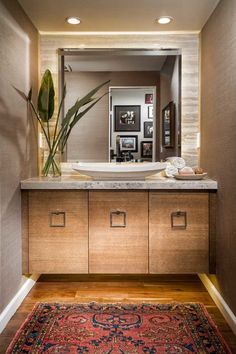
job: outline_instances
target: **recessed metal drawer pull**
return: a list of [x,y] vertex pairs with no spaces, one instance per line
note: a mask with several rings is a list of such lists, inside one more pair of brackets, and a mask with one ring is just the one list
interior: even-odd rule
[[[126,211],[121,211],[118,209],[115,211],[111,211],[110,214],[110,227],[115,228],[125,228],[126,226]],[[120,223],[117,222],[120,221]]]
[[174,229],[186,229],[187,227],[187,212],[183,211],[178,211],[176,212],[172,212],[171,215],[171,228]]
[[53,211],[49,213],[49,226],[52,227],[65,227],[66,225],[66,213],[62,211]]

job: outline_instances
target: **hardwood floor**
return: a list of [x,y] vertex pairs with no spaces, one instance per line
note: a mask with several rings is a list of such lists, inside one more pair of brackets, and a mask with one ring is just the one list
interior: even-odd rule
[[53,275],[45,275],[40,277],[38,281],[10,321],[0,337],[0,353],[3,354],[20,326],[36,302],[63,302],[74,303],[95,301],[107,303],[122,302],[132,303],[137,302],[144,302],[148,303],[153,302],[160,303],[175,302],[200,302],[204,304],[218,327],[233,353],[236,353],[236,338],[232,332],[206,290],[197,276],[129,276],[118,276],[114,275],[110,276],[97,276]]

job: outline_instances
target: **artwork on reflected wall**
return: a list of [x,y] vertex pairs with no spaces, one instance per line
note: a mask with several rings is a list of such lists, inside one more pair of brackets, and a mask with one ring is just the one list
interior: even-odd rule
[[162,143],[163,147],[168,148],[173,148],[175,143],[175,111],[174,102],[170,102],[162,111]]
[[120,151],[126,152],[124,151],[137,152],[138,150],[138,139],[137,135],[131,135],[133,136],[126,135],[128,136],[120,136]]
[[145,104],[153,104],[153,94],[149,93],[145,94]]
[[119,106],[118,105],[114,107],[115,111],[115,124],[114,124],[116,132],[121,131],[140,131],[140,105],[133,105],[127,106],[129,105]]
[[149,119],[153,119],[153,106],[148,106],[148,117]]
[[144,138],[153,138],[153,122],[144,122]]
[[141,144],[141,157],[144,158],[152,158],[152,151],[153,145],[152,141],[142,141]]

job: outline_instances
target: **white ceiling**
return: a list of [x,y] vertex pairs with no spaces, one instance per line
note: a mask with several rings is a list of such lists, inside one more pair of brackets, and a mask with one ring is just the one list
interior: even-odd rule
[[135,56],[121,55],[119,57],[105,54],[106,55],[97,55],[96,54],[87,56],[73,55],[65,56],[65,66],[70,65],[73,71],[73,72],[82,71],[103,71],[101,72],[110,71],[160,71],[166,59],[166,56],[151,56],[139,55]]
[[[82,31],[86,32],[103,31],[180,31],[200,31],[220,0],[17,0],[21,5],[36,27],[40,31]],[[168,25],[160,25],[155,23],[156,18],[165,15],[171,16],[175,19]],[[70,25],[65,22],[65,18],[69,16],[78,16],[81,20],[81,24],[76,26]]]

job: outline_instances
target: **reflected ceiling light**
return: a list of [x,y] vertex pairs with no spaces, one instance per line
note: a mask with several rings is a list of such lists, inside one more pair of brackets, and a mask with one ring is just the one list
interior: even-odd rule
[[76,25],[81,23],[81,20],[77,17],[68,17],[67,19],[66,17],[66,22],[73,25]]
[[160,24],[169,24],[173,19],[172,17],[168,16],[162,16],[156,19],[156,21]]

